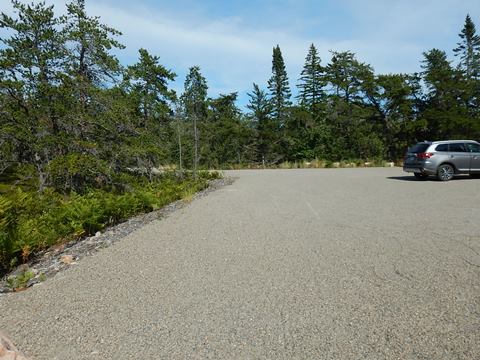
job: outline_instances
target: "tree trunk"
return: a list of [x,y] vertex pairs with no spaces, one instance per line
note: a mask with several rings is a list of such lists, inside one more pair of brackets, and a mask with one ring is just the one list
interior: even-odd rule
[[197,180],[197,176],[198,156],[198,137],[197,120],[197,116],[195,113],[194,118],[194,168],[193,170],[194,180]]
[[177,131],[178,137],[179,155],[179,167],[180,173],[183,177],[183,172],[182,153],[182,149],[181,132],[180,119],[177,115]]
[[35,154],[36,166],[38,177],[38,190],[41,194],[44,190],[46,185],[47,177],[47,175],[45,171],[44,172],[44,167],[42,163],[41,162],[41,158],[37,155],[39,154]]

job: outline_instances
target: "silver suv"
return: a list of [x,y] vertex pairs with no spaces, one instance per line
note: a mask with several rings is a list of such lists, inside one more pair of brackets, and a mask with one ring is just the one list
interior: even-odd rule
[[470,140],[453,140],[449,141],[421,142],[409,148],[404,160],[403,171],[413,173],[416,178],[420,179],[424,179],[431,175],[436,175],[440,181],[446,181],[450,180],[457,174],[469,174],[473,176],[480,176],[480,143]]

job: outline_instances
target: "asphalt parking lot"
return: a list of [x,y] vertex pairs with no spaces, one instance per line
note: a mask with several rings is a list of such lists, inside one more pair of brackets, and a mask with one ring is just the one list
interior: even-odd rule
[[418,181],[398,168],[231,171],[226,174],[237,178],[234,184],[218,190],[163,219],[145,226],[113,246],[85,259],[41,285],[20,293],[0,296],[0,326],[31,359],[443,359],[478,359],[480,352],[480,179],[460,178],[449,182]]

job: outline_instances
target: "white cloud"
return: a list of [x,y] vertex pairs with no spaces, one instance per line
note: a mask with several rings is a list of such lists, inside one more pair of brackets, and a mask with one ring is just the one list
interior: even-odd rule
[[[120,56],[126,62],[136,61],[138,48],[142,47],[161,57],[161,62],[179,75],[174,85],[178,92],[182,89],[184,77],[190,66],[199,65],[209,84],[211,96],[236,91],[242,94],[251,90],[252,81],[264,87],[271,73],[272,47],[279,43],[287,65],[291,87],[295,86],[309,45],[314,41],[325,65],[330,59],[329,50],[350,50],[356,52],[359,59],[372,65],[378,73],[419,71],[422,52],[434,47],[448,50],[454,47],[465,16],[468,11],[476,23],[480,23],[480,2],[471,0],[456,1],[452,0],[370,0],[366,1],[346,0],[334,2],[332,14],[322,14],[324,21],[314,22],[314,13],[322,10],[324,6],[314,1],[286,1],[282,10],[276,9],[278,18],[267,17],[259,24],[250,21],[247,13],[236,13],[232,16],[211,16],[206,12],[199,14],[196,10],[181,8],[182,2],[166,11],[147,6],[140,1],[125,4],[100,1],[87,1],[88,13],[101,16],[101,21],[123,32],[124,36],[119,40],[127,46]],[[64,11],[66,1],[54,0],[57,9]],[[290,20],[291,26],[277,26],[280,16],[282,25]]]
[[137,11],[97,4],[91,5],[91,12],[102,16],[103,20],[122,30],[125,35],[124,39],[130,51],[137,47],[144,47],[159,55],[178,73],[182,73],[190,66],[199,64],[213,87],[211,93],[249,90],[253,81],[264,85],[271,72],[271,59],[272,47],[278,43],[281,47],[289,73],[291,85],[296,84],[309,44],[314,41],[319,50],[325,64],[330,58],[329,50],[351,50],[357,53],[359,59],[371,64],[379,72],[411,72],[419,70],[422,53],[432,47],[443,47],[447,35],[452,39],[451,48],[455,45],[456,36],[461,28],[468,4],[478,14],[479,6],[470,1],[465,1],[465,6],[458,6],[458,2],[425,0],[421,1],[361,1],[347,0],[342,4],[350,13],[356,24],[338,24],[339,29],[343,26],[360,26],[350,31],[352,35],[344,39],[330,40],[325,37],[265,30],[265,22],[260,30],[239,17],[218,19],[198,18],[192,21],[192,16],[188,16],[185,21],[178,15],[163,13],[151,14],[145,9]]
[[272,47],[279,42],[285,54],[294,54],[285,56],[290,66],[296,66],[302,64],[308,43],[290,35],[283,33],[250,30],[240,19],[226,19],[221,21],[217,20],[193,25],[174,19],[164,17],[160,14],[154,19],[141,13],[133,14],[119,8],[115,9],[102,6],[94,5],[91,12],[102,15],[102,19],[122,31],[124,35],[123,40],[130,52],[139,47],[144,47],[153,53],[157,54],[178,72],[184,70],[193,65],[199,65],[208,77],[215,77],[220,83],[221,91],[225,92],[239,90],[243,88],[250,88],[253,81],[264,81],[270,74]]

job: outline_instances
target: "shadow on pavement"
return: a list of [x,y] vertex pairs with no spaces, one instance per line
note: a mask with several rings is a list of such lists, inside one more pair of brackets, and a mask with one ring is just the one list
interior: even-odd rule
[[[392,176],[386,178],[392,180],[407,181],[422,182],[427,181],[423,179],[421,180],[418,179],[413,176]],[[429,178],[428,180],[430,180]]]
[[[409,176],[407,175],[405,176],[397,176],[387,177],[387,179],[401,181],[407,181],[420,182],[431,181],[440,182],[437,178],[432,176],[426,179],[418,179],[413,176]],[[478,179],[471,177],[467,175],[466,176],[458,175],[460,176],[455,176],[453,180],[450,181],[469,180],[478,180]]]

